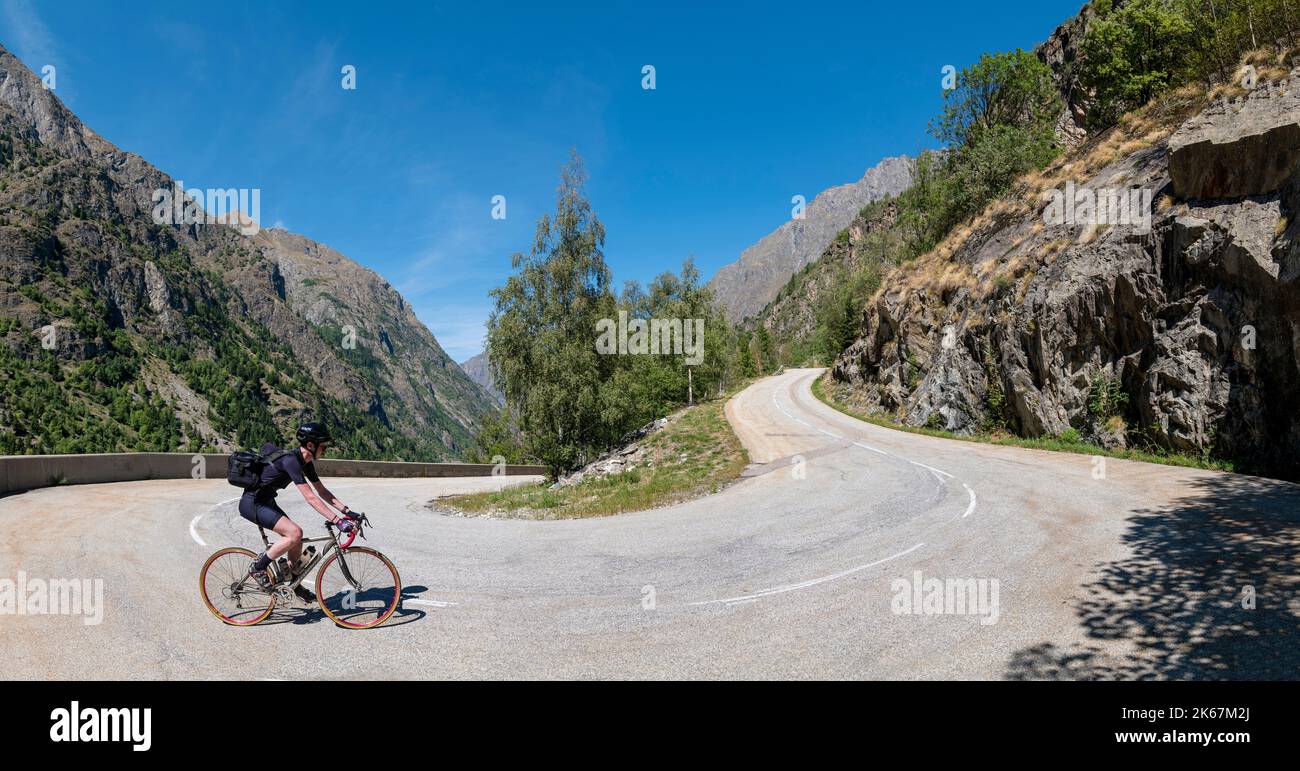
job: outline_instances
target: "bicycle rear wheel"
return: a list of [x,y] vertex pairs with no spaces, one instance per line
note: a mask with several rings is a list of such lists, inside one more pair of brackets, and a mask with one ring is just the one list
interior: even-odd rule
[[[316,591],[319,604],[329,618],[342,627],[352,629],[365,629],[381,625],[395,612],[400,603],[401,591],[400,576],[391,561],[377,551],[362,547],[354,547],[332,554],[317,572]],[[348,578],[348,573],[356,582],[356,587]]]
[[205,562],[200,575],[200,588],[205,604],[211,612],[226,624],[238,626],[250,626],[259,623],[271,614],[276,604],[275,597],[261,589],[248,574],[249,563],[258,556],[248,549],[232,547],[217,551]]

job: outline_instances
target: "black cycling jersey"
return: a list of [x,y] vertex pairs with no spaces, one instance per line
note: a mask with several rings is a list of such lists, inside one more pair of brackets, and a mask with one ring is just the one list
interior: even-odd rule
[[[308,480],[319,483],[319,478],[312,462],[303,463],[299,449],[295,449],[266,466],[262,471],[258,491],[260,495],[274,496],[278,490],[284,489],[291,481],[295,484],[305,484]],[[268,456],[280,448],[269,442],[260,449],[263,456]]]

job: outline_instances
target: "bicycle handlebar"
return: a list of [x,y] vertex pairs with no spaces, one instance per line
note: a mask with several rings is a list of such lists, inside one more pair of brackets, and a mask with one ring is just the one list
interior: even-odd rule
[[[369,521],[364,512],[351,517],[354,524],[353,530],[349,533],[346,542],[340,543],[339,545],[341,549],[348,549],[359,535],[364,539],[363,525],[370,525]],[[326,525],[327,529],[331,530],[335,527],[335,523],[327,520]]]

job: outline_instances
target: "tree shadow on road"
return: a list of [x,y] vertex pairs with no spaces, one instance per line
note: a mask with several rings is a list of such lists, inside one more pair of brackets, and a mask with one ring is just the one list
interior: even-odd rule
[[[1134,510],[1122,541],[1133,550],[1130,558],[1097,566],[1095,580],[1085,586],[1086,595],[1074,603],[1086,635],[1102,644],[1060,647],[1048,642],[1017,651],[1008,663],[1008,679],[1297,679],[1300,673],[1300,486],[1245,476],[1217,475],[1192,482],[1186,497],[1164,508]],[[1131,647],[1131,653],[1117,654],[1104,648],[1114,641]],[[1245,607],[1253,589],[1254,609]]]

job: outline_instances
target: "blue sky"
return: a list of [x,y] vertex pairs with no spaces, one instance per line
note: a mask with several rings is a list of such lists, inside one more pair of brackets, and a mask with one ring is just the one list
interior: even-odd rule
[[[692,254],[706,278],[790,216],[790,199],[854,180],[881,158],[932,147],[925,128],[940,104],[941,67],[967,65],[985,51],[1031,48],[1079,9],[1082,0],[1012,0],[995,4],[933,0],[923,3],[286,3],[264,2],[178,3],[0,0],[0,41],[34,70],[55,64],[58,96],[99,134],[194,187],[261,188],[262,225],[278,225],[323,242],[376,271],[405,294],[448,352],[459,361],[480,350],[492,289],[509,274],[511,253],[529,249],[538,217],[553,208],[559,169],[574,146],[588,164],[590,198],[607,231],[606,255],[619,286],[628,278],[645,282]],[[356,90],[342,89],[342,66],[356,67]],[[642,66],[656,67],[656,89],[642,89]],[[506,196],[506,219],[491,218],[494,195]]]

